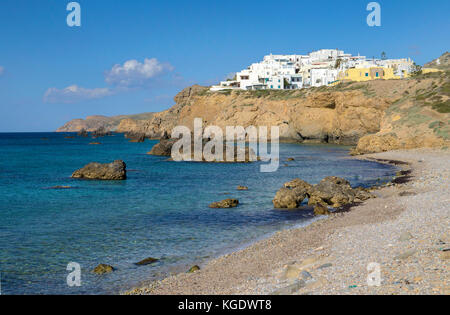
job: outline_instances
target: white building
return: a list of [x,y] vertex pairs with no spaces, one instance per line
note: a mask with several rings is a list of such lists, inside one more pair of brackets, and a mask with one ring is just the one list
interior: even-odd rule
[[339,71],[336,69],[311,69],[311,86],[315,87],[319,87],[325,85],[329,85],[333,83],[337,80]]
[[386,60],[374,59],[368,59],[364,56],[353,56],[337,49],[323,49],[312,52],[307,55],[266,55],[261,62],[252,64],[248,68],[236,73],[236,80],[228,81],[223,81],[218,85],[211,87],[211,91],[216,91],[233,89],[248,90],[275,89],[275,90],[286,89],[299,89],[310,86],[315,87],[332,84],[338,80],[339,73],[352,68],[360,68],[383,67],[394,68],[394,72],[400,77],[404,77],[412,71],[413,62],[409,59]]

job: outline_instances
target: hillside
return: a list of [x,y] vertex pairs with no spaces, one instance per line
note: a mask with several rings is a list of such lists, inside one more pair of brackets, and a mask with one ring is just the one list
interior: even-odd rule
[[446,52],[440,57],[424,65],[424,68],[434,68],[444,70],[450,70],[450,53],[448,52]]
[[[227,126],[280,126],[280,140],[304,143],[326,143],[358,145],[352,154],[358,154],[406,148],[448,146],[450,139],[450,80],[448,71],[417,75],[411,78],[399,80],[380,80],[364,82],[345,82],[333,87],[325,87],[296,90],[229,91],[217,92],[210,92],[208,88],[195,85],[180,92],[174,99],[176,104],[171,108],[160,113],[148,114],[148,118],[128,116],[88,119],[81,121],[73,121],[58,130],[75,129],[85,125],[90,129],[103,123],[113,126],[115,131],[142,133],[151,138],[158,138],[165,132],[170,133],[176,125],[184,125],[192,128],[194,118],[203,118],[204,126],[215,125],[223,128]],[[441,67],[446,65],[446,53],[442,58]]]
[[143,113],[145,114],[129,115],[123,115],[110,117],[98,115],[90,116],[86,117],[86,119],[75,119],[70,121],[63,126],[57,129],[56,132],[77,132],[83,129],[89,132],[97,130],[102,126],[108,130],[115,131],[122,120],[127,119],[140,120],[144,120],[151,119],[154,113]]

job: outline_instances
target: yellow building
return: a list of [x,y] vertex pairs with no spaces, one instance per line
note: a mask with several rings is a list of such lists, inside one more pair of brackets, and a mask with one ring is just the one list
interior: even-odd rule
[[339,73],[338,79],[342,81],[347,80],[360,82],[363,81],[367,81],[381,79],[389,80],[392,79],[399,79],[402,78],[394,74],[394,68],[374,67],[370,68],[357,68],[349,69]]
[[422,68],[422,73],[424,74],[438,72],[442,72],[442,70],[433,68]]

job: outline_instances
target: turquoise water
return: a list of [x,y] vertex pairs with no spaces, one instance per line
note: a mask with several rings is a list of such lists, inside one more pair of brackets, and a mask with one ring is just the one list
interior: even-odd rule
[[[69,134],[43,133],[0,134],[0,270],[1,294],[80,294],[117,293],[150,280],[160,278],[172,272],[183,272],[193,264],[198,264],[279,230],[307,223],[314,219],[310,211],[286,211],[274,210],[271,201],[283,183],[297,177],[312,183],[331,175],[347,178],[354,185],[372,185],[378,180],[389,180],[395,172],[395,168],[370,162],[347,159],[349,147],[287,144],[280,144],[280,158],[294,157],[295,161],[273,173],[259,173],[259,163],[241,164],[178,163],[146,154],[156,142],[130,143],[120,135],[96,139],[103,145],[88,145],[90,138],[64,139]],[[119,182],[76,180],[70,178],[72,172],[90,162],[109,162],[121,158],[127,163],[128,180]],[[66,283],[68,262],[78,262],[82,267],[81,287],[69,287]],[[235,209],[209,209],[209,203],[232,197],[240,199],[241,205]],[[94,275],[90,271],[100,263],[112,264],[116,269],[114,273],[103,276]],[[159,262],[153,265],[138,267],[134,263],[148,257],[160,258]],[[74,187],[66,190],[48,189],[57,185]],[[249,186],[249,191],[235,191],[238,185]]]

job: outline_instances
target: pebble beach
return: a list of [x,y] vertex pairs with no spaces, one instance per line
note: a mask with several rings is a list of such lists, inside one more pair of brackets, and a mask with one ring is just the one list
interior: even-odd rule
[[[450,172],[450,154],[449,150],[427,149],[414,149],[373,154],[357,157],[364,159],[375,159],[383,163],[395,162],[408,176],[374,189],[375,199],[370,199],[343,212],[335,213],[304,227],[281,231],[244,249],[211,261],[193,273],[178,274],[129,291],[124,294],[184,294],[204,295],[208,294],[271,295],[331,295],[368,294],[386,295],[427,294],[450,294],[449,260],[450,256],[450,236],[449,232],[450,198],[449,182]],[[368,281],[368,277],[377,281]]]

